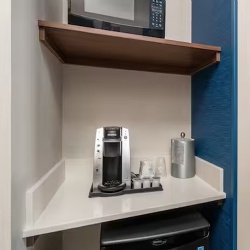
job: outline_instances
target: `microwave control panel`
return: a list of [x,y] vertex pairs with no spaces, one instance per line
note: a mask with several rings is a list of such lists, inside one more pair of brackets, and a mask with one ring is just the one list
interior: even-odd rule
[[151,0],[151,8],[150,27],[154,29],[164,29],[165,25],[165,0]]

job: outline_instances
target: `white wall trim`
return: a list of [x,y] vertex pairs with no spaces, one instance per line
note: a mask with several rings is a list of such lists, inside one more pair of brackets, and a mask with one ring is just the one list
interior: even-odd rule
[[26,226],[32,226],[39,217],[43,211],[55,194],[65,180],[65,160],[63,159],[59,162],[49,171],[32,187],[26,192]]
[[68,24],[68,0],[62,0],[63,2],[63,9],[62,7],[63,11],[63,14],[62,19],[63,23]]
[[249,85],[250,77],[250,43],[249,45],[250,37],[249,29],[250,19],[249,11],[250,7],[250,0],[239,0],[238,3],[238,170],[238,183],[237,220],[237,249],[242,250],[249,249],[249,244],[250,232],[249,228],[250,216],[249,212],[250,210],[250,182],[249,178],[250,174],[249,161],[250,163],[249,145],[250,135],[249,131],[250,121],[249,111],[250,107],[250,83]]
[[196,157],[196,175],[200,178],[202,179],[214,188],[220,192],[223,192],[223,175],[224,171],[223,169],[219,167],[200,158]]
[[190,0],[167,0],[166,3],[166,31],[165,38],[168,39],[187,42],[191,42],[192,18],[192,1]]
[[0,250],[11,250],[11,1],[1,1],[0,16]]

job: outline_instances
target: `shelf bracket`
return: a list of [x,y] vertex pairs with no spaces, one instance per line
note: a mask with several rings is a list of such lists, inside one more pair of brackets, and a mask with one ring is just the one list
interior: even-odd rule
[[65,63],[65,60],[63,55],[56,46],[48,37],[46,34],[46,31],[44,27],[40,27],[39,30],[39,38],[42,43],[58,58],[61,63]]
[[224,205],[225,201],[226,200],[219,200],[218,202],[217,200],[217,205],[220,207]]
[[219,52],[217,52],[213,58],[213,59],[206,62],[197,68],[192,70],[191,75],[193,75],[198,72],[215,64],[219,63],[221,60],[221,53]]
[[40,236],[34,236],[26,238],[26,247],[33,247],[37,241],[39,237]]

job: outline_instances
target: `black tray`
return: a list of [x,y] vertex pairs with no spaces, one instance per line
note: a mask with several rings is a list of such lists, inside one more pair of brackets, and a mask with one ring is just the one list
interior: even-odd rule
[[163,191],[163,188],[161,184],[160,185],[159,187],[142,188],[140,189],[125,189],[121,191],[112,193],[106,193],[99,191],[93,192],[93,184],[91,187],[89,194],[89,198],[100,197],[110,197],[123,195],[127,194],[144,193],[148,192]]

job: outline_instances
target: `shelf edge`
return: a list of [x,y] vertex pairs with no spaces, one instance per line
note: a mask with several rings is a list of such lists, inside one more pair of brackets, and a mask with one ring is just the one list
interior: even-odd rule
[[[91,66],[95,67],[114,68],[120,69],[141,71],[173,74],[186,75],[193,75],[198,72],[219,62],[220,60],[221,47],[199,44],[183,42],[157,38],[117,32],[97,29],[65,24],[47,21],[42,21],[38,20],[39,30],[39,37],[41,42],[58,58],[61,63]],[[57,45],[53,40],[53,34],[50,33],[51,30],[65,30],[74,32],[78,32],[84,34],[88,34],[97,35],[105,37],[109,36],[110,37],[124,39],[133,41],[134,40],[156,45],[163,45],[175,47],[183,47],[196,50],[203,51],[208,51],[212,52],[211,57],[206,61],[195,67],[186,68],[184,69],[180,67],[180,70],[168,66],[160,68],[156,66],[150,65],[142,65],[134,67],[128,66],[128,63],[121,62],[117,63],[116,61],[109,61],[108,66],[106,59],[104,64],[98,60],[94,62],[93,59],[85,58],[78,59],[70,58],[64,55],[63,51]]]
[[71,31],[87,33],[96,34],[103,36],[113,36],[118,38],[129,39],[133,39],[142,41],[147,42],[163,44],[174,46],[183,47],[188,47],[196,49],[207,50],[217,52],[221,52],[221,47],[217,46],[194,43],[191,43],[185,42],[166,39],[160,38],[151,37],[138,35],[126,33],[111,31],[86,27],[67,24],[60,23],[56,22],[39,20],[38,23],[39,27],[44,29],[49,28],[59,29],[64,30],[69,30]]

